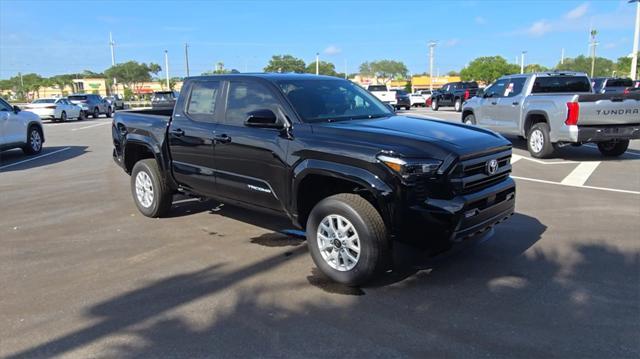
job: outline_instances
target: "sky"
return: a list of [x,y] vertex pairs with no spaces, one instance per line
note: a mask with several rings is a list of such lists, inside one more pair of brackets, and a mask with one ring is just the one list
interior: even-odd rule
[[45,76],[89,70],[100,73],[111,65],[109,31],[114,35],[116,63],[131,61],[159,63],[164,69],[164,50],[168,51],[170,76],[185,76],[184,44],[189,43],[190,75],[196,75],[214,68],[217,62],[224,62],[225,68],[253,72],[261,71],[273,54],[289,54],[301,58],[307,63],[314,61],[317,52],[321,59],[335,64],[337,71],[355,73],[362,62],[386,59],[403,61],[413,74],[428,72],[429,60],[427,42],[436,40],[434,74],[458,71],[476,57],[501,55],[513,63],[522,51],[526,51],[525,62],[553,66],[559,62],[564,47],[566,58],[588,53],[589,28],[599,30],[597,55],[614,59],[631,54],[636,7],[625,0],[567,1],[443,1],[252,1],[248,2],[200,1],[32,1],[0,0],[0,78],[8,78],[17,74],[34,72]]

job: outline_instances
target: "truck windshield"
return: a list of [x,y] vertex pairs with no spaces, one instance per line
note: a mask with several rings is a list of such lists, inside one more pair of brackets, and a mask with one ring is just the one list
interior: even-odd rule
[[282,91],[304,122],[314,122],[361,119],[390,116],[394,113],[384,104],[364,89],[346,80],[316,79],[312,80],[280,80],[276,82]]
[[587,92],[591,92],[591,86],[587,76],[549,76],[547,77],[537,77],[533,86],[532,93],[568,93]]

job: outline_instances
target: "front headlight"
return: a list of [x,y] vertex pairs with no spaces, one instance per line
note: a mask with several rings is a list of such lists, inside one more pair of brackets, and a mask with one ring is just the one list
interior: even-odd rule
[[431,159],[410,159],[390,156],[388,155],[378,155],[377,158],[384,164],[394,172],[398,174],[404,179],[408,179],[412,177],[423,176],[430,176],[436,174],[437,171],[442,163],[442,161]]

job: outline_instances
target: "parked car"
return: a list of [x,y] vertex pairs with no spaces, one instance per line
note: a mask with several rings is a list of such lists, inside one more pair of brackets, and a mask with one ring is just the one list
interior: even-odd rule
[[153,109],[172,109],[175,105],[177,97],[178,99],[178,94],[174,91],[159,91],[153,93],[151,100],[151,104]]
[[511,144],[502,136],[481,128],[397,115],[382,101],[352,82],[334,77],[299,74],[238,74],[187,78],[174,110],[145,110],[116,112],[113,124],[114,161],[130,176],[132,198],[142,215],[159,218],[169,213],[174,192],[199,197],[210,197],[287,217],[298,227],[305,230],[310,254],[321,271],[334,280],[349,285],[361,285],[390,267],[391,240],[399,240],[440,251],[461,240],[492,233],[488,230],[514,213],[516,184],[510,177]]
[[411,107],[424,107],[426,103],[424,96],[418,93],[413,93],[409,95],[410,103]]
[[432,91],[430,90],[419,90],[415,92],[421,95],[424,99],[426,105],[426,102],[430,99],[432,95]]
[[602,154],[606,156],[620,156],[628,149],[630,139],[640,139],[640,91],[627,94],[612,93],[596,94],[592,93],[591,82],[586,74],[570,72],[519,74],[502,77],[476,96],[465,103],[462,114],[462,122],[471,125],[476,125],[503,133],[521,136],[527,139],[527,147],[532,156],[540,158],[550,157],[556,147],[571,144],[595,143]]
[[16,148],[21,148],[25,154],[37,154],[42,150],[42,146],[45,140],[41,118],[37,114],[27,111],[23,111],[17,106],[11,106],[5,99],[0,98],[0,151]]
[[80,106],[85,115],[92,115],[93,118],[98,118],[101,114],[105,114],[107,117],[111,117],[113,110],[109,102],[102,98],[101,96],[93,94],[74,94],[67,97],[69,101]]
[[410,110],[411,108],[411,102],[409,94],[405,91],[403,90],[397,90],[395,91],[396,103],[395,108],[398,109],[405,108],[403,109]]
[[116,94],[116,95],[104,97],[111,106],[113,110],[121,110],[125,108],[124,100],[123,99],[120,95]]
[[58,121],[64,122],[68,119],[76,119],[81,120],[84,118],[84,114],[80,106],[72,103],[65,98],[41,98],[33,101],[24,107],[25,110],[35,113],[42,119],[49,119],[55,122]]
[[474,81],[471,82],[454,82],[445,84],[442,88],[432,94],[431,99],[430,97],[432,110],[437,111],[440,107],[453,106],[456,112],[461,112],[463,102],[475,96],[478,89],[478,84]]
[[368,85],[366,88],[368,91],[381,101],[394,107],[397,105],[397,101],[395,92],[388,89],[387,85]]
[[598,93],[621,93],[628,92],[630,88],[634,88],[634,81],[629,78],[621,78],[601,77],[597,77],[592,79],[593,92]]

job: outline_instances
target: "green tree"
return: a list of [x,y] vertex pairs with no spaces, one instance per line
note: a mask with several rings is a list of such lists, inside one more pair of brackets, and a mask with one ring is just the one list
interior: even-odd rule
[[[39,91],[42,86],[45,85],[45,80],[39,75],[34,73],[30,73],[22,76],[22,83],[24,84],[23,89],[26,92],[35,92],[39,96]],[[20,81],[19,77],[16,81]]]
[[[626,57],[621,57],[617,59],[617,61],[615,65],[616,76],[624,77],[628,77],[630,76],[631,68],[631,64],[632,60],[631,57],[628,57],[624,56]],[[640,74],[640,61],[638,61],[636,70],[636,74]],[[640,57],[640,53],[638,53],[639,58]]]
[[111,67],[104,72],[105,76],[110,79],[114,78],[128,88],[142,82],[146,82],[151,80],[151,74],[156,74],[162,70],[160,66],[153,63],[147,64],[134,61],[127,61],[129,62],[117,64]]
[[280,72],[284,73],[286,72],[305,73],[305,62],[301,59],[292,56],[287,54],[288,55],[273,55],[266,67],[264,69],[265,72]]
[[460,71],[461,78],[465,81],[481,81],[488,84],[494,81],[498,78],[504,75],[518,73],[520,69],[517,65],[508,63],[507,60],[500,56],[491,56],[489,57],[480,57],[475,59]]
[[538,64],[530,64],[525,66],[524,71],[526,73],[541,72],[545,72],[550,70],[546,67],[542,65]]
[[68,86],[72,88],[73,90],[73,84],[74,86],[73,80],[75,76],[71,74],[65,74],[61,75],[56,75],[49,78],[52,84],[52,86],[57,86],[63,96],[65,93],[65,88]]
[[378,60],[380,61],[366,62],[361,64],[359,69],[362,76],[375,76],[379,78],[390,80],[395,79],[403,79],[407,78],[408,70],[406,66],[403,62],[391,60]]
[[[318,67],[319,69],[319,74],[322,75],[334,76],[338,76],[338,74],[335,69],[335,65],[332,63],[323,61],[319,61]],[[316,65],[315,61],[313,62],[308,64],[306,68],[306,72],[309,73],[315,74],[316,70]]]
[[[582,72],[589,74],[591,73],[591,66],[592,62],[591,57],[581,55],[574,58],[564,58],[564,64],[558,64],[556,67],[557,70],[562,70]],[[609,59],[601,57],[595,57],[595,66],[594,77],[603,76],[611,76],[615,68],[615,64]]]
[[447,71],[447,76],[460,76],[460,73],[456,71],[449,71],[448,73]]

